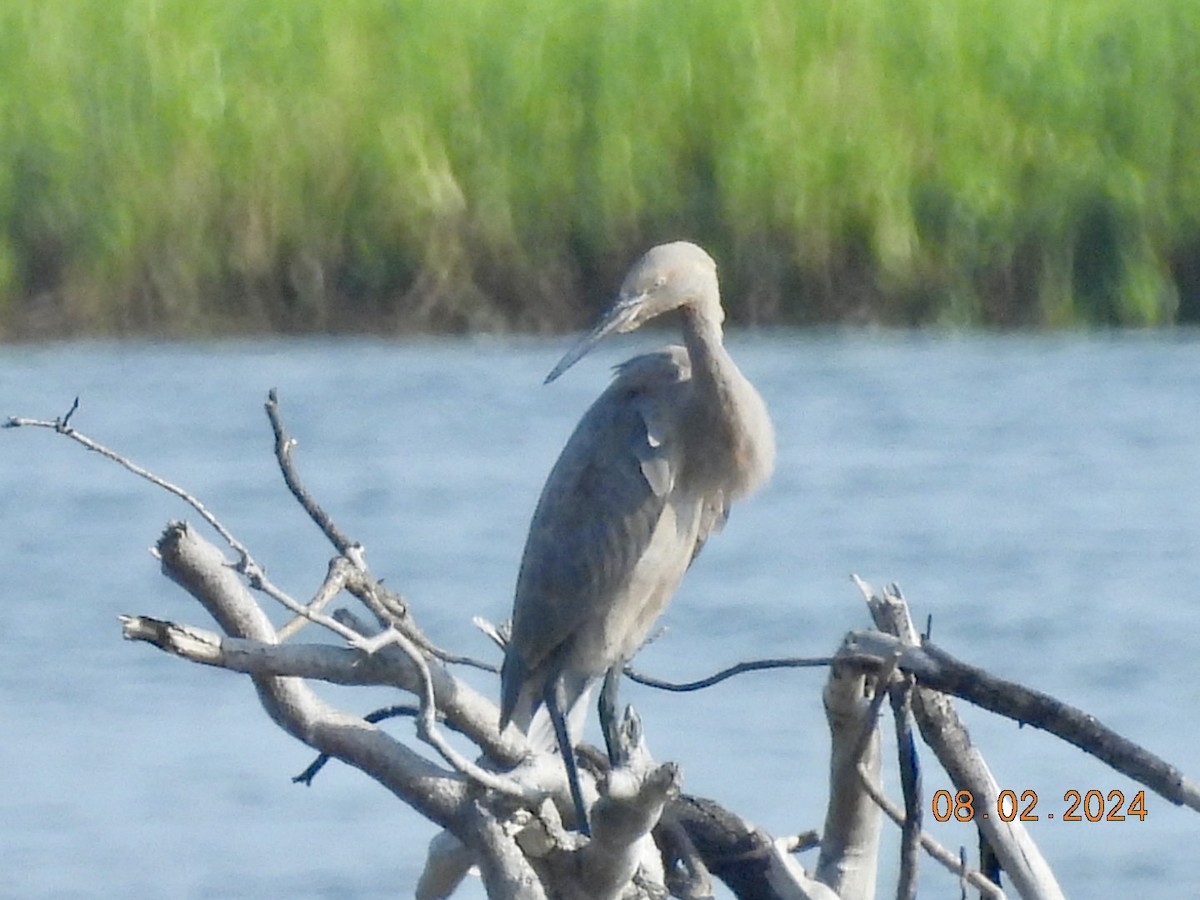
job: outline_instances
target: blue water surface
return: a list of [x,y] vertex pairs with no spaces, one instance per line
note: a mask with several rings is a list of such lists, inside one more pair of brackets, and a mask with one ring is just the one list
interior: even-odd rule
[[[831,654],[845,633],[869,622],[850,575],[901,585],[921,625],[931,616],[934,640],[958,657],[1071,702],[1199,778],[1200,608],[1200,336],[1190,332],[1035,335],[732,332],[727,343],[770,405],[781,451],[774,481],[734,511],[725,531],[708,543],[636,666],[661,677],[686,680],[748,657]],[[160,573],[149,551],[167,520],[197,517],[179,501],[51,431],[0,431],[0,897],[236,897],[363,898],[410,896],[434,828],[360,773],[332,764],[309,789],[289,783],[312,755],[263,716],[245,678],[184,663],[120,638],[119,613],[139,613],[208,627],[203,611]],[[331,551],[288,495],[275,469],[262,401],[277,387],[307,485],[346,531],[365,544],[374,570],[408,597],[418,621],[439,645],[494,660],[498,655],[470,619],[506,619],[525,531],[542,482],[573,425],[606,381],[608,365],[664,338],[651,333],[606,346],[550,387],[540,383],[566,344],[537,339],[313,340],[189,344],[79,343],[4,348],[0,354],[0,414],[55,418],[80,396],[74,426],[199,495],[288,591],[303,598],[320,583]],[[687,791],[716,799],[778,835],[822,826],[829,744],[820,703],[822,671],[751,674],[694,695],[669,695],[627,683],[622,696],[640,709],[655,756],[681,763]],[[1200,897],[1195,855],[1200,818],[1148,793],[1145,821],[1064,823],[1065,792],[1139,788],[1073,746],[958,704],[1002,788],[1037,791],[1042,819],[1030,829],[1069,896]],[[321,688],[322,695],[359,713],[395,700],[389,692]],[[958,896],[955,881],[925,861],[922,882],[929,896]],[[976,846],[972,830],[925,820],[950,848]],[[926,797],[950,785],[929,750],[923,752]],[[896,834],[886,829],[881,896],[893,890]],[[495,680],[472,673],[472,683],[495,694]],[[457,896],[482,897],[476,882]],[[885,786],[898,797],[893,766]]]

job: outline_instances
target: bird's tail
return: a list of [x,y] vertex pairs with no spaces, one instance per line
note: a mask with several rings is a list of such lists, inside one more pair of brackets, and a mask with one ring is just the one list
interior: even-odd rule
[[[532,677],[523,683],[512,705],[512,710],[508,719],[517,725],[527,736],[531,749],[538,753],[558,753],[558,743],[552,720],[543,700],[544,682]],[[582,737],[592,685],[590,679],[564,675],[563,682],[564,717],[572,746],[578,743]]]
[[[532,749],[536,752],[558,752],[558,742],[551,717],[544,703],[539,703],[533,711],[529,721],[524,729]],[[580,691],[564,712],[564,716],[571,745],[576,746],[582,738],[592,688],[590,683],[585,683]]]

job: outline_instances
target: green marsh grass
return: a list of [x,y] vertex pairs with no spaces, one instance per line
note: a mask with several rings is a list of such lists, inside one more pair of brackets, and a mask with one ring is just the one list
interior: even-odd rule
[[625,266],[652,242],[686,235],[706,245],[720,262],[731,316],[740,321],[992,325],[1155,324],[1200,319],[1200,5],[1190,1],[925,0],[614,0],[576,3],[565,0],[352,0],[340,3],[257,0],[5,0],[0,13],[0,336],[88,333],[220,333],[237,331],[543,329],[571,325],[611,291]]

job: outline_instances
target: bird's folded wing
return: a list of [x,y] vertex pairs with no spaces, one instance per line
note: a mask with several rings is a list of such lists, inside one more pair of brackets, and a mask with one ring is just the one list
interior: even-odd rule
[[603,615],[605,603],[626,584],[652,536],[678,472],[678,440],[661,404],[670,403],[687,374],[685,356],[668,351],[635,358],[622,366],[616,379],[584,415],[548,478],[533,519],[518,580],[512,640],[528,671],[541,667],[584,622]]

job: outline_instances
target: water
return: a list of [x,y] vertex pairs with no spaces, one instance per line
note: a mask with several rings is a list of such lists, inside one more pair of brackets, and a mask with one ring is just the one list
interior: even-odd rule
[[[1200,490],[1197,335],[1190,333],[971,337],[895,334],[731,334],[732,349],[767,400],[779,429],[779,471],[767,489],[735,510],[726,531],[708,544],[664,620],[667,631],[637,659],[640,669],[682,681],[750,656],[826,654],[868,618],[847,575],[901,583],[919,620],[932,615],[934,639],[962,658],[1070,701],[1199,778]],[[207,626],[203,612],[160,574],[147,552],[168,519],[193,516],[177,501],[49,431],[0,432],[0,724],[0,897],[387,897],[410,895],[432,828],[359,773],[331,765],[310,790],[288,782],[312,756],[264,718],[244,678],[183,663],[120,639],[117,615],[128,611]],[[661,335],[607,347],[550,388],[538,386],[564,346],[563,340],[329,341],[183,345],[78,344],[5,348],[0,363],[0,413],[53,418],[82,396],[74,425],[199,494],[289,591],[304,596],[320,581],[330,552],[285,492],[274,468],[262,400],[277,386],[308,485],[348,532],[365,543],[376,572],[405,592],[431,638],[462,653],[496,656],[469,619],[506,617],[525,529],[541,483],[574,422],[605,381],[605,366]],[[656,756],[682,762],[687,790],[715,798],[778,835],[821,826],[828,741],[819,702],[822,673],[809,670],[747,676],[695,695],[665,695],[627,683],[624,696],[642,711]],[[1149,794],[1145,821],[1063,823],[1064,792],[1138,788],[1072,747],[972,709],[963,714],[1002,787],[1037,791],[1044,819],[1031,830],[1070,896],[1200,896],[1194,851],[1200,819]],[[390,693],[322,692],[360,712],[390,701]],[[956,897],[955,883],[924,862],[926,894]],[[965,827],[940,826],[925,816],[936,836],[952,848],[975,840]],[[926,749],[926,797],[949,785]],[[895,837],[889,830],[881,896],[894,883]]]

